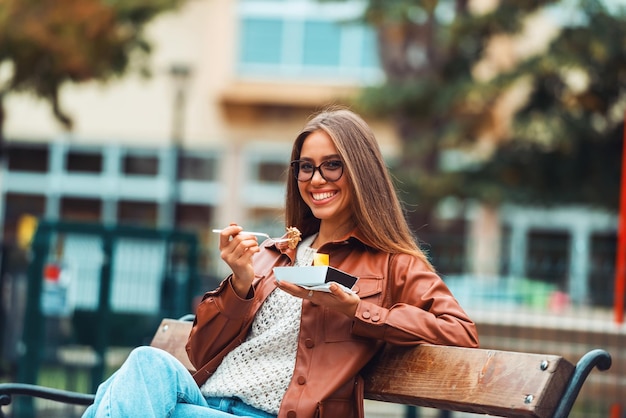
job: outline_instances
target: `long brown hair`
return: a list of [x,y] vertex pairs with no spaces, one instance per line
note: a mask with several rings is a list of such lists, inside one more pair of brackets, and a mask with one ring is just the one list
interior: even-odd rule
[[[419,257],[432,269],[426,257],[417,244],[406,221],[402,207],[398,198],[374,134],[366,122],[360,116],[347,109],[336,108],[324,110],[310,120],[298,135],[294,142],[291,155],[291,161],[299,159],[304,140],[312,133],[319,130],[323,131],[331,138],[344,164],[344,175],[347,174],[353,198],[351,205],[354,220],[360,232],[370,240],[369,244],[379,250],[391,253],[408,253]],[[297,180],[291,174],[288,178],[286,200],[286,226],[296,226],[305,237],[319,231],[320,220],[315,217],[300,195]]]

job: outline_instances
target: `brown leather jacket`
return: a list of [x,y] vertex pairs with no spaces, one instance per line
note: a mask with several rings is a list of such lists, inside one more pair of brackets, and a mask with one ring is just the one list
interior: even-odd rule
[[[421,260],[406,254],[389,254],[372,249],[357,231],[342,240],[325,245],[317,251],[330,254],[330,264],[359,278],[353,289],[362,298],[353,319],[303,299],[302,313],[295,368],[291,382],[282,401],[278,417],[297,418],[363,418],[363,385],[358,373],[385,343],[408,346],[424,343],[475,347],[479,344],[475,325],[458,304],[442,280],[427,268]],[[215,290],[206,293],[196,312],[196,319],[186,347],[191,362],[198,370],[194,377],[200,386],[214,372],[226,354],[245,339],[256,312],[269,294],[276,288],[272,267],[291,265],[296,257],[293,249],[282,253],[273,246],[268,246],[253,257],[256,277],[249,299],[241,299],[236,295],[228,278]]]

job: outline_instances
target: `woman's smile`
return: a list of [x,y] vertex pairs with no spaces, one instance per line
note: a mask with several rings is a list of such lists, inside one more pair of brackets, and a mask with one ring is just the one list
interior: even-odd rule
[[336,191],[325,191],[319,192],[313,192],[311,193],[312,197],[313,200],[318,203],[323,203],[320,201],[325,201],[335,196],[338,192]]

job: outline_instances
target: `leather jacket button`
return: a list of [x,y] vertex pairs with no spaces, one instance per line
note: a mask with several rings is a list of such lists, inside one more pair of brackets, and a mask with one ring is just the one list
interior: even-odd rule
[[315,344],[311,338],[306,338],[304,343],[307,348],[313,348]]
[[296,416],[297,416],[295,411],[291,410],[292,411],[288,411],[287,416],[287,418],[296,418]]
[[372,321],[374,322],[378,322],[380,319],[380,315],[377,313],[372,316]]
[[369,319],[371,315],[369,311],[366,311],[362,313],[362,317],[365,319]]
[[306,383],[306,379],[305,376],[298,376],[297,381],[298,384],[300,385],[304,385]]

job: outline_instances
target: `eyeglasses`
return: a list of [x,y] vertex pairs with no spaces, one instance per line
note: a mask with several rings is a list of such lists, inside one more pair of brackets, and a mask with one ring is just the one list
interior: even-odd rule
[[334,182],[339,180],[343,174],[343,162],[339,160],[330,160],[322,162],[319,166],[315,166],[310,161],[302,160],[295,160],[290,163],[295,177],[298,181],[303,182],[310,181],[313,177],[317,169],[323,179],[329,182]]

